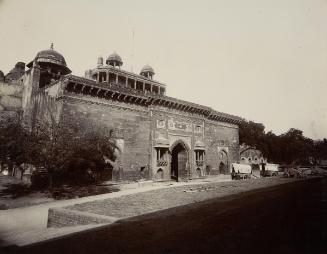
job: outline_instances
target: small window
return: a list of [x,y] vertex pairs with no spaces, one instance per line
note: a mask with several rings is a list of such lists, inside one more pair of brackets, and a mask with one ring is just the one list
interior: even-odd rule
[[196,125],[195,128],[195,132],[197,133],[201,133],[202,131],[202,126],[200,125]]

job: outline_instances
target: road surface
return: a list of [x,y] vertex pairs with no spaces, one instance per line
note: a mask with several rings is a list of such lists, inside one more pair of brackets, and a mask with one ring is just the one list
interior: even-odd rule
[[166,253],[262,253],[266,254],[273,253],[327,253],[327,225],[326,220],[327,178],[296,182],[268,188],[243,193],[223,198],[219,198],[140,216],[118,222],[111,225],[31,246],[3,250],[7,253],[58,253],[62,254],[67,253]]

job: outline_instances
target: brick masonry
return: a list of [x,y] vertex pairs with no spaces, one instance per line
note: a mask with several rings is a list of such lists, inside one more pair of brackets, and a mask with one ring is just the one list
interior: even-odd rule
[[[220,173],[219,168],[220,163],[224,163],[227,168],[226,172],[228,172],[228,166],[233,162],[238,160],[238,148],[234,143],[238,144],[238,129],[237,125],[210,121],[202,117],[172,110],[168,111],[161,110],[157,108],[135,106],[124,102],[107,101],[89,96],[72,94],[62,99],[62,115],[61,120],[70,123],[79,123],[79,128],[86,131],[91,129],[107,127],[109,129],[118,129],[122,134],[123,154],[122,152],[121,163],[123,170],[123,178],[127,180],[135,180],[139,178],[142,170],[146,170],[145,174],[147,179],[162,180],[169,180],[170,176],[171,148],[174,143],[181,142],[185,144],[188,154],[190,177],[195,178],[199,176],[197,170],[201,171],[201,176]],[[169,147],[164,148],[168,155],[166,158],[167,162],[166,166],[157,166],[157,158],[156,141],[161,138],[167,140]],[[195,146],[198,141],[202,142],[204,146],[206,162],[203,166],[197,167],[195,163]],[[158,169],[163,171],[163,177],[157,178]],[[169,124],[185,127],[186,129],[181,128],[169,127]],[[196,127],[201,129],[196,131]]]
[[[133,180],[138,178],[139,173],[142,168],[149,168],[150,158],[150,130],[151,118],[149,117],[148,112],[136,111],[124,108],[121,108],[104,104],[87,102],[88,101],[78,101],[71,99],[67,99],[63,101],[62,120],[68,123],[78,123],[80,129],[87,131],[96,128],[104,128],[120,130],[122,135],[122,149],[121,165],[123,169],[123,177],[127,179]],[[120,106],[124,106],[122,102]]]
[[[171,172],[170,166],[171,160],[171,150],[174,144],[179,143],[185,145],[188,161],[186,166],[189,173],[185,174],[180,173],[180,180],[213,174],[222,173],[219,167],[222,162],[226,168],[224,173],[229,173],[228,168],[231,163],[238,160],[238,125],[208,120],[202,116],[165,108],[142,106],[124,102],[111,101],[86,95],[70,93],[60,97],[45,92],[34,94],[30,100],[33,105],[30,110],[44,118],[49,110],[57,118],[69,124],[78,124],[79,129],[86,131],[104,128],[112,129],[121,132],[120,143],[122,153],[120,158],[121,172],[113,171],[113,179],[136,180],[142,178],[157,180],[169,180]],[[161,151],[166,154],[165,164],[159,165],[157,161],[157,140],[166,140],[167,144]],[[196,165],[195,157],[196,143],[202,143],[206,161],[200,166]]]
[[[58,77],[45,87],[39,84],[43,74],[40,68],[36,66],[27,71],[22,79],[24,89],[23,98],[24,121],[32,126],[36,119],[46,119],[50,114],[60,121],[79,125],[79,129],[83,131],[109,129],[119,133],[116,142],[120,149],[119,158],[117,162],[119,170],[114,168],[112,176],[114,180],[120,179],[127,180],[147,179],[152,180],[170,180],[172,173],[171,167],[173,158],[172,153],[182,152],[173,150],[179,143],[185,151],[184,155],[176,158],[184,158],[178,165],[178,175],[176,179],[181,181],[205,176],[212,174],[229,173],[231,163],[239,160],[239,148],[238,123],[240,118],[217,112],[207,107],[161,95],[152,94],[145,91],[139,91],[127,87],[122,84],[109,84],[75,76]],[[130,75],[123,71],[114,69],[122,75]],[[201,160],[196,160],[196,156],[200,156]]]
[[115,222],[118,218],[107,216],[99,215],[91,213],[71,210],[70,209],[60,208],[50,208],[48,212],[48,218],[47,227],[64,227],[80,225],[97,224],[107,223],[111,223]]

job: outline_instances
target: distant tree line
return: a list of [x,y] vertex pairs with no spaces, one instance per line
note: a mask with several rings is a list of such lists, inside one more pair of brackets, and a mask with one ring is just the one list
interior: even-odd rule
[[244,143],[245,144],[259,149],[268,160],[270,162],[281,164],[311,165],[317,164],[320,160],[327,159],[327,139],[319,140],[313,140],[304,136],[302,131],[294,128],[289,129],[286,133],[279,135],[274,134],[272,131],[265,133],[265,127],[263,124],[250,121],[244,121],[239,130],[240,140],[240,144]]

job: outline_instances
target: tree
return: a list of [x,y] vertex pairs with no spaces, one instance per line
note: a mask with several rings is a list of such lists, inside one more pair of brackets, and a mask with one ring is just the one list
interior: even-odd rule
[[323,157],[327,157],[326,140],[316,142],[304,136],[302,131],[294,128],[292,128],[285,133],[278,136],[271,131],[265,133],[263,124],[252,122],[245,122],[240,126],[240,143],[244,143],[252,147],[255,147],[261,151],[266,158],[270,161],[281,164],[311,164],[319,158]]
[[326,160],[327,158],[327,140],[326,138],[322,140],[316,140],[318,141],[314,142],[314,150],[315,158],[317,161],[322,160]]
[[[47,171],[49,179],[49,188],[52,188],[54,179],[57,178],[57,181],[70,180],[76,181],[85,179],[86,175],[89,173],[103,170],[105,167],[105,161],[104,156],[111,159],[114,163],[115,158],[114,154],[115,144],[110,135],[110,130],[96,126],[92,127],[93,132],[86,132],[79,129],[77,125],[66,123],[68,122],[44,121],[38,121],[33,130],[33,137],[32,141],[34,150],[38,156],[33,158],[35,164],[39,166],[44,167]],[[30,154],[31,158],[34,155]]]
[[257,146],[261,143],[263,138],[265,134],[264,129],[265,129],[264,125],[260,123],[256,123],[252,121],[244,121],[240,126],[239,130],[239,134],[240,144],[244,143],[250,146]]
[[107,168],[106,162],[108,161],[112,164],[116,163],[116,156],[114,151],[116,150],[115,142],[111,137],[111,130],[95,126],[93,127],[91,132],[86,132],[82,130],[75,124],[71,124],[61,121],[57,121],[53,118],[36,121],[32,129],[26,129],[18,122],[9,123],[0,127],[0,162],[9,164],[14,162],[19,165],[23,163],[31,164],[38,168],[42,168],[47,172],[49,189],[51,189],[54,183],[59,184],[65,181],[73,181],[77,182],[86,179],[88,173],[93,172],[99,172]]
[[284,134],[280,135],[281,143],[281,145],[284,147],[283,151],[284,155],[283,158],[283,162],[291,164],[308,164],[310,163],[310,159],[314,154],[313,145],[313,141],[310,139],[303,136],[303,132],[300,130],[293,128],[292,127],[289,131]]

